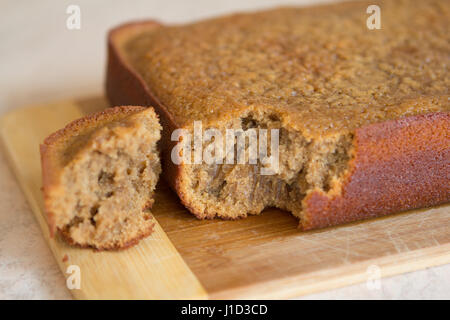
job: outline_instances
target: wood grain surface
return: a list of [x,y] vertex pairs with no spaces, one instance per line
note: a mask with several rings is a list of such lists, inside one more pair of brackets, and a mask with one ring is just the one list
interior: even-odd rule
[[128,250],[116,252],[98,252],[88,249],[71,248],[57,238],[51,240],[43,217],[41,188],[41,177],[38,147],[46,135],[78,117],[107,107],[106,101],[99,96],[19,109],[3,116],[0,122],[0,133],[4,147],[17,177],[59,265],[65,276],[68,265],[79,265],[81,272],[81,290],[71,290],[73,297],[87,299],[126,298],[149,299],[172,298],[286,298],[343,286],[358,282],[373,281],[379,276],[384,277],[450,262],[450,208],[449,204],[438,207],[411,211],[372,220],[309,232],[302,232],[297,229],[297,222],[290,214],[274,209],[268,209],[260,215],[236,221],[207,220],[202,222],[194,218],[179,202],[178,198],[163,181],[158,184],[153,214],[157,222],[156,232],[136,246]]
[[44,236],[50,247],[61,270],[65,274],[71,264],[79,267],[81,283],[80,289],[72,289],[71,292],[75,298],[84,299],[156,299],[205,298],[206,294],[202,286],[181,257],[157,222],[153,234],[130,249],[121,251],[97,252],[93,250],[70,247],[57,237],[51,239],[43,214],[43,202],[41,190],[41,177],[39,145],[48,134],[62,127],[70,121],[89,113],[105,108],[107,103],[102,99],[92,98],[21,109],[5,115],[0,121],[0,125],[2,141],[19,182],[42,229]]

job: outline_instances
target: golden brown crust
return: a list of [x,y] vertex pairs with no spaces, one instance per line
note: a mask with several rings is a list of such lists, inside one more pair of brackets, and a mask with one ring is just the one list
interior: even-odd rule
[[152,233],[155,224],[151,224],[147,229],[136,237],[129,241],[123,244],[110,246],[100,246],[95,247],[87,245],[80,245],[80,244],[73,241],[73,240],[68,233],[62,230],[59,234],[61,235],[62,239],[68,243],[69,245],[81,248],[91,248],[95,250],[96,251],[103,251],[112,250],[114,251],[127,249],[133,246],[138,244],[140,241],[148,236]]
[[[145,81],[153,93],[168,109],[177,127],[191,128],[193,120],[202,121],[204,127],[218,127],[221,121],[236,119],[249,110],[271,110],[282,119],[283,127],[300,131],[304,137],[315,139],[353,130],[370,123],[428,112],[437,112],[450,107],[448,100],[448,37],[445,33],[450,7],[447,1],[426,0],[416,3],[411,0],[377,1],[383,12],[383,30],[367,30],[365,10],[370,2],[349,2],[303,8],[277,8],[259,12],[230,15],[178,26],[164,26],[140,33],[121,45],[128,60]],[[427,103],[413,105],[419,98]]]
[[[354,142],[355,158],[351,161],[349,170],[342,189],[342,194],[331,198],[318,191],[310,192],[303,201],[305,215],[300,226],[305,230],[329,226],[414,208],[434,205],[450,201],[450,191],[448,185],[449,170],[448,165],[449,151],[449,113],[436,112],[425,115],[406,117],[401,119],[366,125],[356,129]],[[112,104],[129,103],[144,105],[153,105],[161,117],[164,129],[162,141],[164,158],[170,159],[170,151],[175,144],[170,139],[169,133],[177,127],[167,108],[159,101],[154,93],[126,60],[124,51],[121,46],[127,38],[135,35],[137,31],[150,30],[159,26],[153,22],[141,22],[134,24],[119,26],[110,33],[108,47],[108,66],[106,84],[107,95]],[[179,196],[183,204],[194,214],[199,217],[204,215],[186,197],[181,167],[164,160],[166,178]],[[430,102],[425,99],[423,103]]]
[[303,201],[305,209],[303,218],[300,223],[302,229],[307,230],[335,225],[384,215],[410,209],[436,205],[450,201],[450,187],[449,183],[450,169],[449,165],[450,153],[450,113],[443,112],[433,114],[414,116],[396,120],[373,124],[356,130],[354,141],[355,155],[350,164],[347,176],[344,181],[341,194],[330,197],[318,191],[311,192]]

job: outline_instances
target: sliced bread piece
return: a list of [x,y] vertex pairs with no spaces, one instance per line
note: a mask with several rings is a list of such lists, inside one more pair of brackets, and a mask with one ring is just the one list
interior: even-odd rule
[[153,224],[149,210],[153,202],[152,197],[161,169],[157,146],[161,129],[158,118],[152,108],[126,106],[112,108],[77,120],[46,138],[40,149],[43,174],[43,190],[48,223],[52,237],[57,230],[70,244],[102,250],[127,248],[152,233]]

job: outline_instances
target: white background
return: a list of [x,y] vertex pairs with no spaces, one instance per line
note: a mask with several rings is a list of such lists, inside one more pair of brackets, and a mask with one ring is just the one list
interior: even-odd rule
[[[0,114],[22,105],[53,101],[61,99],[102,93],[105,62],[105,39],[108,28],[128,20],[150,18],[169,23],[187,22],[214,15],[245,10],[258,9],[287,4],[302,4],[322,1],[229,0],[225,1],[206,0],[118,1],[107,0],[74,1],[46,0],[34,1],[0,0]],[[38,226],[6,162],[4,154],[0,150],[0,299],[71,299],[70,295],[65,286],[65,281],[44,241]],[[380,290],[369,290],[365,283],[309,296],[303,298],[336,298],[345,299],[382,298],[393,299],[450,298],[450,264],[416,272],[383,279]],[[81,30],[68,31],[66,27],[66,9],[71,3],[81,6]]]

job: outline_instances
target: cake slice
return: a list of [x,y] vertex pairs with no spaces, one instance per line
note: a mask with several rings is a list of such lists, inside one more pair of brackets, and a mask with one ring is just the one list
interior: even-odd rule
[[[199,218],[215,218],[234,219],[260,213],[265,207],[276,207],[289,211],[298,218],[304,230],[324,227],[450,201],[450,98],[449,94],[450,40],[448,29],[450,2],[437,0],[416,1],[397,0],[391,1],[352,2],[301,8],[283,8],[220,17],[185,25],[165,26],[152,21],[131,23],[112,30],[109,36],[109,57],[106,86],[108,98],[114,104],[129,104],[154,105],[164,126],[163,141],[167,178],[186,207]],[[224,158],[214,163],[192,161],[195,155],[189,154],[180,162],[170,162],[172,152],[179,143],[190,144],[176,139],[175,130],[180,129],[194,135],[196,121],[200,122],[203,130],[216,129],[225,137],[227,129],[279,130],[279,164],[273,174],[261,174],[265,163],[227,163]],[[381,10],[381,29],[369,30],[367,8],[377,4]],[[199,143],[205,151],[211,140]]]
[[157,146],[161,129],[158,118],[152,108],[132,106],[112,108],[77,120],[46,138],[40,149],[43,175],[43,191],[48,223],[52,237],[57,230],[69,243],[83,247],[90,247],[101,250],[125,248],[134,244],[151,233],[153,224],[149,210],[153,202],[152,195],[161,170]]

